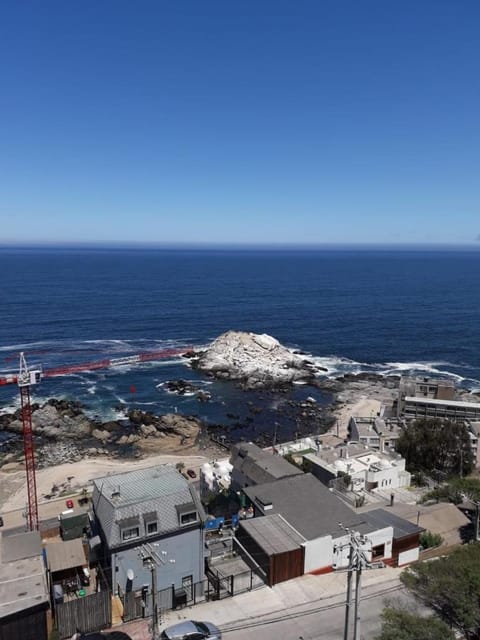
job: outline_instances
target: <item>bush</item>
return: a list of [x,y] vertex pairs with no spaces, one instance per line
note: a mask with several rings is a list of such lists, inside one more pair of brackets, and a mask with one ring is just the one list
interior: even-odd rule
[[439,534],[428,531],[424,531],[426,532],[421,533],[419,537],[421,548],[426,549],[440,546],[443,541],[443,537]]

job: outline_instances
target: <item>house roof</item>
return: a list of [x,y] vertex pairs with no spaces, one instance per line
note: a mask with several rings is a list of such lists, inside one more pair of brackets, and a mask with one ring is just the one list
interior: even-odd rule
[[407,520],[400,517],[391,512],[384,509],[376,509],[364,513],[365,519],[378,529],[391,526],[393,529],[393,538],[398,539],[415,534],[419,534],[425,529],[412,523]]
[[81,539],[77,538],[72,540],[59,542],[49,543],[45,547],[47,558],[48,567],[51,573],[62,571],[86,565],[87,563]]
[[284,457],[269,451],[264,450],[252,443],[242,443],[237,444],[232,447],[231,462],[234,468],[250,479],[250,481],[256,484],[262,484],[277,479],[302,474],[303,472],[295,466],[289,463]]
[[8,616],[40,606],[47,607],[49,600],[48,590],[41,548],[39,532],[29,532],[17,535],[7,536],[3,535],[0,539],[0,619]]
[[10,535],[3,535],[0,556],[3,563],[13,562],[17,560],[40,556],[42,552],[41,538],[38,531],[30,531],[25,533]]
[[372,529],[370,523],[366,521],[365,514],[356,514],[318,480],[310,474],[301,474],[261,485],[244,488],[244,493],[260,508],[271,503],[272,507],[267,514],[281,514],[287,522],[295,528],[307,541],[330,534],[337,535],[340,531],[339,523],[347,527],[352,527],[364,533]]
[[151,518],[156,514],[158,527],[157,534],[164,534],[180,529],[178,507],[194,505],[202,522],[206,517],[199,498],[194,488],[172,465],[161,465],[105,477],[94,480],[94,490],[92,498],[94,510],[103,530],[109,549],[126,544],[122,541],[119,524],[135,526],[145,519]]
[[248,520],[240,521],[239,526],[247,532],[252,539],[269,555],[274,555],[298,549],[305,540],[280,514],[273,514],[268,516],[255,518]]

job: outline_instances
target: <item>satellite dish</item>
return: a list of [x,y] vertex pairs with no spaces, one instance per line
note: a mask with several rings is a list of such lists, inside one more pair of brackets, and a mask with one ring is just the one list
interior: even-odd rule
[[134,577],[134,571],[132,569],[128,569],[127,572],[127,578],[129,581],[133,581]]

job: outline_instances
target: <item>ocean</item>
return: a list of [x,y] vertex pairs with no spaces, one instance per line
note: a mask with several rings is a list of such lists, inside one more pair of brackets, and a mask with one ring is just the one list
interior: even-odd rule
[[[24,351],[31,367],[44,369],[176,347],[201,347],[229,328],[269,334],[289,346],[309,353],[329,377],[365,371],[384,374],[415,373],[423,375],[445,375],[467,390],[480,390],[480,250],[286,250],[22,249],[0,249],[1,288],[0,375],[18,371],[18,352]],[[172,411],[195,414],[208,421],[243,420],[246,395],[231,383],[212,382],[187,367],[184,359],[175,357],[158,362],[47,378],[32,390],[34,402],[42,402],[53,396],[80,400],[88,413],[108,420],[127,406],[161,413]],[[162,383],[180,378],[193,381],[198,387],[212,391],[212,402],[200,403],[195,397],[170,394]],[[9,411],[19,406],[18,389],[11,385],[0,387],[0,410]],[[254,402],[263,403],[265,426],[274,420],[279,398],[257,393]],[[297,386],[290,397],[299,401],[312,394],[320,403],[328,400],[320,391]]]

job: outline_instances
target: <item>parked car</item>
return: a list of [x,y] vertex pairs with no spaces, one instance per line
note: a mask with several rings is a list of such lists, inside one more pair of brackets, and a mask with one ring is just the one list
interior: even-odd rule
[[196,472],[192,469],[188,469],[187,471],[187,475],[191,478],[196,478]]
[[164,629],[161,634],[161,640],[221,640],[222,636],[221,632],[215,625],[210,622],[191,621],[184,621]]
[[66,505],[68,509],[73,509],[74,507],[74,503],[72,499],[68,499],[67,501],[66,499]]

